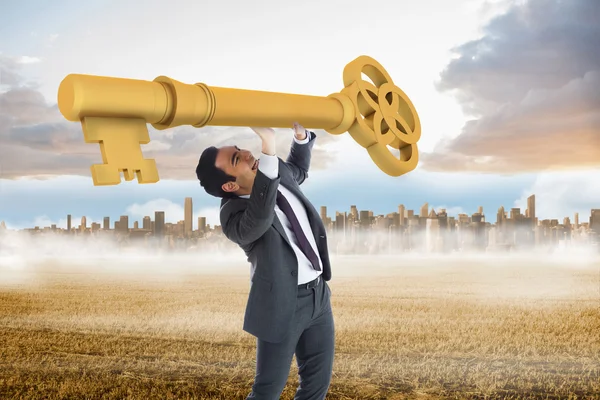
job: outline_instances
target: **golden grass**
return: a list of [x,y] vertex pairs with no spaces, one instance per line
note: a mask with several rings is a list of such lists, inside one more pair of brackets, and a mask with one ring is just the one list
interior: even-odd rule
[[[374,259],[355,257],[333,257],[334,278],[330,283],[336,331],[336,354],[333,379],[327,399],[486,398],[510,399],[517,398],[561,399],[600,398],[600,263],[550,263],[530,260],[454,259],[391,259],[382,256]],[[246,399],[254,378],[255,338],[240,329],[249,288],[248,265],[241,261],[223,268],[193,272],[173,266],[143,274],[87,265],[81,268],[59,264],[32,266],[25,271],[0,269],[0,398],[87,398]],[[292,399],[298,383],[295,357],[282,399]]]

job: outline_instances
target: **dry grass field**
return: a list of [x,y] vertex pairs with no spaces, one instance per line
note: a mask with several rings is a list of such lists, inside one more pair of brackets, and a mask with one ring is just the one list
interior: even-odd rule
[[[438,398],[493,399],[600,399],[600,261],[584,257],[556,256],[521,257],[457,256],[435,257],[333,257],[332,303],[336,328],[336,359],[328,399],[429,399]],[[9,260],[0,265],[0,398],[213,399],[245,399],[254,378],[255,338],[241,330],[249,286],[249,267],[244,257],[236,254],[226,259],[187,255],[141,259],[121,257],[88,260],[79,258],[10,264]],[[298,382],[295,357],[282,399],[292,399]]]

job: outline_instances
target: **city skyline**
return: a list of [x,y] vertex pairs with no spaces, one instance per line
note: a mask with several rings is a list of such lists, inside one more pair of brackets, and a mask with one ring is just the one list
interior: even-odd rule
[[[513,207],[508,212],[502,205],[497,210],[495,223],[487,221],[482,206],[472,215],[459,214],[455,217],[447,214],[445,209],[440,208],[436,211],[425,202],[417,212],[400,204],[395,212],[375,215],[372,210],[360,210],[354,205],[350,205],[350,211],[335,211],[335,218],[330,217],[325,206],[321,206],[319,215],[327,231],[329,246],[333,253],[370,253],[386,251],[390,253],[424,251],[428,253],[466,251],[504,252],[527,249],[584,244],[588,244],[600,249],[600,209],[591,209],[589,222],[581,222],[577,212],[572,223],[570,217],[564,217],[561,224],[558,218],[539,220],[536,215],[536,203],[535,194],[527,198],[527,207],[522,214],[520,208]],[[56,226],[28,228],[25,232],[38,233],[88,235],[100,238],[109,238],[121,248],[133,246],[156,250],[184,250],[231,249],[235,247],[223,234],[220,225],[210,226],[202,216],[197,218],[197,229],[194,229],[192,197],[185,197],[184,202],[184,219],[175,223],[165,223],[165,211],[154,211],[154,219],[144,215],[141,228],[138,221],[134,221],[132,229],[128,215],[121,215],[111,228],[111,217],[104,216],[102,223],[92,222],[89,228],[86,216],[82,217],[79,226],[73,227],[71,215],[67,215],[67,225],[65,229]],[[0,221],[0,233],[7,230],[4,223]]]
[[[477,221],[498,225],[505,220],[516,220],[524,217],[534,227],[542,223],[549,223],[554,225],[573,226],[577,229],[580,225],[600,232],[600,209],[591,209],[588,221],[584,223],[580,218],[579,213],[574,214],[572,224],[569,216],[563,216],[563,223],[558,222],[560,217],[543,220],[539,221],[535,211],[536,207],[535,193],[527,197],[527,206],[523,215],[520,207],[513,207],[507,211],[501,204],[496,213],[496,222],[487,221],[483,206],[479,206],[477,212],[471,214],[459,213],[453,216],[448,214],[445,208],[440,207],[437,211],[426,202],[419,208],[419,212],[415,213],[413,209],[408,209],[402,204],[398,205],[397,211],[384,214],[376,214],[371,210],[359,210],[356,205],[350,205],[350,212],[335,210],[335,219],[330,216],[325,205],[319,207],[319,214],[325,226],[329,231],[335,225],[340,228],[338,220],[340,216],[344,216],[344,222],[348,215],[352,215],[356,221],[363,221],[368,219],[370,224],[380,218],[393,219],[393,225],[399,227],[406,225],[410,219],[414,217],[431,219],[448,218],[449,222],[459,221],[465,217],[478,218]],[[184,197],[184,218],[176,223],[165,223],[165,211],[159,210],[154,210],[154,221],[149,215],[142,218],[142,227],[140,228],[138,220],[134,220],[132,227],[129,221],[130,215],[121,215],[118,220],[114,219],[113,230],[129,232],[130,228],[150,231],[154,233],[155,221],[160,233],[166,227],[182,225],[183,236],[190,236],[192,232],[210,230],[210,224],[207,224],[205,216],[196,217],[197,224],[194,224],[193,198],[189,197]],[[111,216],[103,216],[102,223],[90,220],[92,231],[94,226],[106,230],[111,230],[110,224]],[[54,229],[59,228],[55,223],[49,226],[36,226],[23,229],[25,230]],[[82,216],[77,230],[87,229],[88,220],[86,216]],[[72,228],[72,215],[68,214],[65,229],[69,232]],[[0,227],[7,229],[5,222],[0,219]],[[220,225],[215,224],[213,228],[219,228]]]

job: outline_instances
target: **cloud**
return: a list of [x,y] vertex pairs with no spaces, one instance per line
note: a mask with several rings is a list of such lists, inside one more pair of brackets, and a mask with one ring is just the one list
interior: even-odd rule
[[579,212],[579,223],[589,221],[590,209],[600,209],[600,169],[583,170],[576,174],[565,172],[542,173],[538,175],[532,186],[523,191],[521,196],[515,201],[514,206],[525,210],[527,206],[527,199],[531,194],[535,194],[536,204],[536,218],[541,219],[558,219],[562,223],[562,218],[568,216],[574,224],[574,213]]
[[1,54],[0,52],[0,86],[7,86],[12,87],[17,85],[23,80],[22,76],[18,72],[19,68],[19,64],[16,58]]
[[[56,104],[49,104],[33,84],[24,85],[24,79],[20,74],[20,64],[40,61],[32,57],[11,57],[0,54],[0,83],[9,89],[0,93],[0,178],[13,179],[26,176],[34,176],[42,179],[58,175],[75,175],[90,176],[90,165],[102,163],[99,145],[84,143],[81,124],[67,121],[61,115]],[[199,129],[188,126],[159,131],[148,125],[151,140],[150,144],[141,146],[145,158],[156,159],[160,179],[196,180],[195,169],[203,149],[210,146],[236,145],[250,150],[258,156],[261,150],[259,138],[249,128],[209,126]],[[325,148],[339,139],[321,130],[316,130],[319,139],[313,150],[311,169],[327,169],[331,162],[331,153]],[[277,152],[284,160],[289,153],[293,135],[291,129],[277,129]]]
[[451,61],[443,72],[437,86],[440,90],[455,92],[465,112],[475,118],[465,124],[460,135],[442,140],[431,153],[423,153],[421,159],[424,168],[431,170],[496,172],[505,173],[600,166],[600,53],[597,48],[600,37],[600,3],[594,0],[557,1],[532,0],[525,3],[516,3],[504,14],[493,19],[485,28],[483,37],[464,44],[455,49],[459,56]]
[[19,58],[18,56],[17,62],[20,64],[29,64],[38,63],[42,60],[40,58],[34,57],[24,56],[20,56]]

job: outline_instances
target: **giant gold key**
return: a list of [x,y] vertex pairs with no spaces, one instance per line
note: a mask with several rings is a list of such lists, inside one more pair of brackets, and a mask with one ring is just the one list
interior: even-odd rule
[[[415,169],[418,162],[417,144],[421,133],[420,121],[414,105],[402,90],[395,85],[386,70],[375,59],[362,55],[347,64],[343,72],[343,90],[325,97],[207,86],[203,83],[186,84],[164,76],[149,81],[78,74],[70,74],[63,79],[58,90],[58,108],[68,121],[81,122],[85,143],[99,143],[103,163],[90,166],[94,185],[115,185],[121,182],[120,171],[129,182],[137,175],[138,183],[154,183],[160,181],[155,160],[143,158],[141,144],[149,143],[148,122],[158,131],[187,124],[199,128],[206,126],[261,126],[277,128],[291,127],[293,120],[307,128],[324,130],[330,134],[337,135],[348,132],[359,145],[365,148],[376,165],[389,176],[400,176]],[[371,80],[363,79],[363,74]]]

